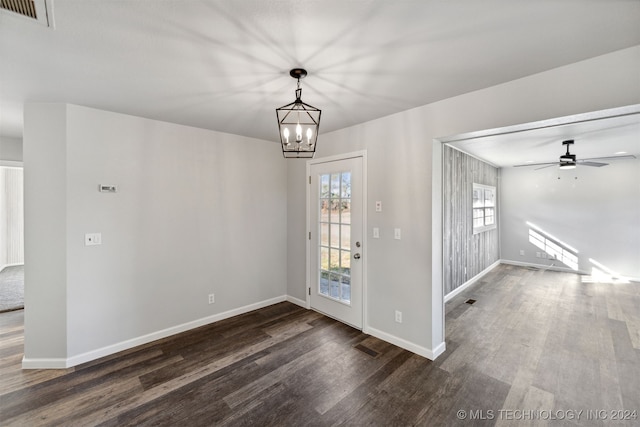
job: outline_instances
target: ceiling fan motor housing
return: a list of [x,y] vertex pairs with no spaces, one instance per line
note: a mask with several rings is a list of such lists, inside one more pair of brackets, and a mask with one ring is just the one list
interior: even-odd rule
[[560,156],[559,161],[562,163],[575,163],[576,161],[576,157],[575,155],[570,153],[569,151],[570,145],[574,145],[574,140],[566,140],[561,143],[564,145],[566,145],[567,149],[566,154]]

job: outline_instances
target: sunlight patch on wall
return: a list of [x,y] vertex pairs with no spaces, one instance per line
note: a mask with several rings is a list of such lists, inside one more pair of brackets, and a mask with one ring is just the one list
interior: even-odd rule
[[526,224],[530,227],[529,232],[529,242],[544,251],[550,259],[559,261],[574,270],[578,271],[578,258],[577,256],[578,250],[563,242],[561,240],[546,232],[539,227],[527,221]]

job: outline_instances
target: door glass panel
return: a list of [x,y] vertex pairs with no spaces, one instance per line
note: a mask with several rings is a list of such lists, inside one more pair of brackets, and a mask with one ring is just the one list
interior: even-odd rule
[[329,200],[321,200],[320,207],[320,221],[323,222],[329,222]]
[[320,225],[321,229],[321,239],[320,243],[323,248],[329,246],[329,224],[325,223],[321,223]]
[[325,248],[323,246],[321,249],[321,267],[322,271],[329,271],[329,248]]
[[326,224],[331,227],[330,228],[330,246],[334,248],[340,248],[341,244],[340,235],[340,225],[338,224]]
[[346,199],[352,198],[351,197],[351,173],[349,172],[342,173],[341,198]]
[[339,280],[340,276],[337,274],[332,274],[334,273],[330,274],[330,296],[334,298],[339,299],[340,295],[340,284]]
[[350,275],[350,266],[351,252],[349,251],[341,251],[341,259],[340,261],[341,273],[345,274]]
[[341,225],[341,234],[340,238],[341,240],[340,247],[344,249],[350,249],[350,242],[351,226],[347,224],[347,225],[342,224],[344,225]]
[[330,251],[330,266],[329,270],[332,272],[340,272],[340,250],[331,248]]
[[343,275],[341,277],[341,299],[345,302],[349,303],[351,298],[351,282],[350,277]]
[[321,188],[320,193],[320,198],[324,199],[328,199],[329,197],[329,175],[325,175],[321,176],[320,184]]
[[351,222],[351,204],[350,199],[343,199],[341,200],[340,209],[340,222],[343,224],[350,224]]
[[326,271],[321,271],[320,276],[320,283],[319,285],[320,293],[324,295],[328,295],[329,293],[329,273]]
[[340,195],[340,174],[332,174],[331,177],[331,192],[330,197],[333,199],[338,199]]
[[351,302],[351,216],[351,172],[346,172],[321,175],[319,181],[320,188],[319,213],[319,222],[318,227],[320,234],[318,241],[320,258],[320,270],[318,289],[319,294],[347,304]]

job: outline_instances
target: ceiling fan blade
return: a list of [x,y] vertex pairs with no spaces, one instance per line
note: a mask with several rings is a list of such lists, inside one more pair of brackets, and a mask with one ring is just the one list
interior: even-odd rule
[[578,164],[581,165],[587,166],[600,167],[608,165],[608,163],[595,162],[587,161],[578,161]]
[[[577,162],[580,165],[600,167],[607,165],[609,163],[593,162],[590,161],[594,160],[615,160],[632,159],[636,159],[636,155],[620,155],[616,156],[597,157],[584,159],[578,159]],[[513,167],[541,166],[543,167],[537,168],[535,170],[543,169],[547,167],[560,164],[557,162],[546,162],[542,163],[529,163],[514,165]]]
[[512,167],[517,167],[536,166],[547,166],[556,165],[559,163],[557,162],[546,162],[542,163],[528,163],[515,165]]
[[558,165],[558,163],[550,163],[552,164],[547,164],[543,166],[537,168],[534,170],[539,170],[554,166]]
[[620,155],[616,156],[600,157],[588,158],[582,159],[583,161],[596,160],[615,160],[632,159],[636,159],[636,155]]

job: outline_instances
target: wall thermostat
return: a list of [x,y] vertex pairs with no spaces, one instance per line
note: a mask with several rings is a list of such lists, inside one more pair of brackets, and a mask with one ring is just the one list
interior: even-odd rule
[[100,184],[99,187],[99,191],[101,192],[116,193],[117,191],[117,186],[115,185],[106,185]]

